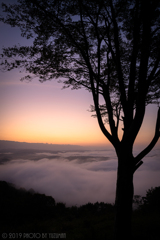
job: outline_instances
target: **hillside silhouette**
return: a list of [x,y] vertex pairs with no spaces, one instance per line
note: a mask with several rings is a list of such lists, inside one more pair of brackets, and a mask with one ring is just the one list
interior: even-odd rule
[[[65,235],[61,235],[61,238],[65,237],[70,240],[89,239],[101,240],[105,239],[109,240],[112,239],[113,233],[114,213],[115,209],[114,205],[107,203],[88,203],[79,207],[75,206],[70,207],[66,207],[65,203],[60,202],[56,203],[53,197],[37,193],[32,188],[28,191],[22,188],[18,189],[13,185],[4,181],[0,181],[0,224],[1,228],[0,232],[8,234],[8,239],[16,235],[9,235],[9,233],[22,233],[21,239],[23,239],[23,233],[65,233]],[[145,197],[137,196],[134,197],[134,201],[135,209],[133,215],[133,236],[137,239],[152,239],[156,240],[160,239],[160,235],[159,231],[160,225],[160,187],[148,189]],[[49,235],[45,235],[45,239],[50,239]]]

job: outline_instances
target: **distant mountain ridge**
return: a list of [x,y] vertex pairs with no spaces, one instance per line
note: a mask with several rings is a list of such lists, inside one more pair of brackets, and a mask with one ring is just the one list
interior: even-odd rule
[[50,151],[59,150],[84,150],[85,148],[85,147],[77,145],[61,144],[54,144],[36,143],[18,142],[14,141],[0,140],[0,150],[9,149],[31,149],[46,150]]

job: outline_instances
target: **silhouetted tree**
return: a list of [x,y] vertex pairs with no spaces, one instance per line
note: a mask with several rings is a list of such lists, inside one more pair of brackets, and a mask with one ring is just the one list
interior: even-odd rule
[[160,211],[160,187],[154,187],[156,188],[152,188],[148,190],[147,189],[146,197],[143,197],[143,202],[144,206],[148,208],[149,209],[157,211]]
[[[96,112],[97,119],[101,130],[114,147],[118,158],[118,170],[117,179],[116,202],[115,239],[131,239],[131,221],[133,190],[133,175],[136,170],[142,163],[142,158],[149,153],[159,139],[160,133],[160,109],[158,112],[154,137],[148,146],[141,152],[137,156],[133,156],[133,145],[144,119],[145,111],[147,105],[153,103],[158,103],[160,93],[160,2],[152,0],[71,0],[65,1],[53,0],[17,0],[18,4],[8,5],[2,3],[3,11],[7,14],[0,20],[12,26],[18,26],[21,30],[22,36],[28,38],[33,38],[33,46],[15,46],[11,48],[4,48],[2,56],[3,60],[1,64],[4,69],[9,70],[16,68],[25,68],[29,74],[23,78],[30,80],[35,76],[39,78],[41,82],[52,79],[62,78],[65,87],[71,87],[74,89],[84,88],[92,93],[94,105],[91,110]],[[122,138],[120,139],[118,135],[118,130],[120,127],[120,121],[124,124]],[[105,126],[105,120],[110,125],[110,132]]]

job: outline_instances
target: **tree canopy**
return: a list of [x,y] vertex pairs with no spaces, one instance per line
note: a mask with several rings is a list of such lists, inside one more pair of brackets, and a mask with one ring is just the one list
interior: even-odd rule
[[[41,82],[57,78],[64,82],[64,87],[71,87],[74,89],[84,88],[91,92],[93,96],[94,106],[92,106],[92,111],[96,111],[96,115],[101,129],[104,134],[115,147],[119,142],[118,133],[119,121],[123,121],[124,124],[122,141],[129,141],[133,144],[143,121],[146,105],[153,103],[159,103],[160,89],[160,2],[152,0],[93,0],[70,0],[66,1],[52,0],[40,1],[42,0],[17,0],[17,4],[10,5],[2,4],[3,11],[7,13],[6,17],[1,16],[0,20],[14,27],[18,26],[21,30],[22,37],[33,38],[33,46],[21,46],[17,45],[10,48],[3,48],[1,67],[6,70],[11,70],[14,68],[25,68],[27,74],[23,79],[31,80],[34,76],[38,77]],[[110,132],[105,128],[104,119],[109,123],[110,128]],[[156,131],[158,141],[159,133],[159,123],[157,123]]]
[[[159,104],[160,94],[160,1],[150,0],[55,0],[17,0],[17,4],[7,5],[1,4],[5,15],[0,17],[0,21],[20,28],[22,36],[33,40],[32,46],[21,46],[17,45],[12,47],[4,48],[1,57],[1,67],[5,70],[9,71],[15,68],[24,68],[28,74],[22,79],[30,80],[37,76],[41,82],[53,79],[59,79],[64,83],[64,87],[70,87],[74,89],[84,88],[92,93],[94,105],[91,110],[96,112],[99,125],[103,133],[115,148],[118,159],[118,167],[116,193],[115,239],[122,239],[126,240],[131,239],[131,225],[132,205],[134,188],[133,187],[133,174],[142,163],[141,159],[154,147],[160,136],[160,107],[158,111],[154,137],[146,148],[135,157],[132,154],[134,142],[143,122],[146,106],[149,104]],[[124,123],[122,140],[118,137],[119,122]],[[105,125],[105,119],[110,127],[110,132]]]

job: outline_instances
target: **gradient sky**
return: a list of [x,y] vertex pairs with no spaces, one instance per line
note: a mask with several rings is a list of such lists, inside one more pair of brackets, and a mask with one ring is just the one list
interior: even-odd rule
[[[96,119],[91,117],[91,113],[87,111],[92,103],[92,97],[90,93],[84,90],[61,90],[62,85],[53,80],[41,83],[36,79],[29,83],[25,82],[20,82],[20,78],[26,74],[24,72],[20,73],[17,69],[10,72],[0,72],[0,140],[7,140],[25,142],[37,142],[59,144],[99,145],[109,144],[109,142],[102,134]],[[149,106],[147,109],[144,123],[141,131],[136,141],[139,144],[148,144],[153,137],[154,133],[157,111],[157,106]],[[16,28],[11,28],[11,27],[0,22],[0,31],[1,35],[0,42],[0,53],[3,46],[12,46],[17,43],[24,44],[29,44],[30,42],[20,36],[20,31]],[[4,3],[14,2],[8,0]],[[160,145],[160,141],[156,144]]]

